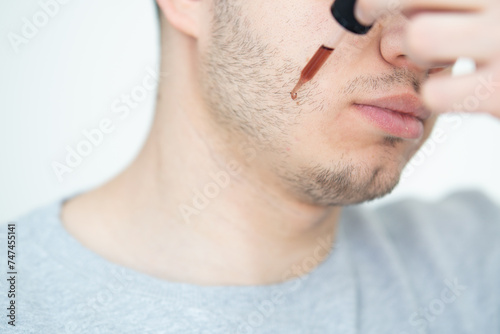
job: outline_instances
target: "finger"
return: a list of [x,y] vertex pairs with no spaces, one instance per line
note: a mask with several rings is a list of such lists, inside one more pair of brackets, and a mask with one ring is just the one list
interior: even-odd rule
[[441,0],[437,1],[429,0],[403,0],[402,11],[406,16],[410,17],[416,14],[424,12],[445,12],[450,13],[454,12],[459,13],[471,13],[484,11],[487,8],[492,4],[493,0]]
[[424,102],[429,109],[436,112],[456,111],[471,112],[487,112],[495,116],[500,117],[500,62],[492,66],[482,69],[476,73],[460,77],[434,77],[429,79],[422,87],[422,97]]
[[467,57],[472,58],[480,63],[491,59],[500,56],[500,43],[492,41],[492,35],[500,30],[500,19],[486,13],[476,14],[466,14],[456,13],[446,14],[429,13],[425,14],[421,14],[412,19],[407,31],[406,46],[408,54],[415,61],[422,64],[441,63],[451,62],[459,57]]
[[490,4],[494,0],[358,0],[356,4],[355,11],[356,18],[362,23],[366,25],[372,24],[376,20],[382,16],[399,12],[404,12],[410,15],[413,13],[423,11],[449,11],[453,12],[457,11],[462,12],[469,12],[480,11]]

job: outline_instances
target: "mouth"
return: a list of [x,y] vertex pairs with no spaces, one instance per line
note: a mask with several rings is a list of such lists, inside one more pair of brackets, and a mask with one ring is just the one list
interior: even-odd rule
[[406,94],[393,95],[377,99],[357,101],[353,104],[354,109],[362,116],[371,123],[388,134],[397,137],[407,139],[418,139],[423,137],[424,133],[424,122],[432,116],[431,112],[424,108],[419,98],[415,95],[406,93]]

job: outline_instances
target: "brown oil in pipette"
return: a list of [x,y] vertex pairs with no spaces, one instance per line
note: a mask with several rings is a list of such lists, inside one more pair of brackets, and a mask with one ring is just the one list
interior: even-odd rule
[[318,71],[323,65],[334,50],[335,49],[327,47],[323,44],[317,51],[302,71],[299,81],[290,94],[293,100],[297,99],[297,92],[301,87],[303,85],[314,77]]

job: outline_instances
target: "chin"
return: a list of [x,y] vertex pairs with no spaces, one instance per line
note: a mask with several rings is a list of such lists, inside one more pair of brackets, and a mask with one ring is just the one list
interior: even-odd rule
[[287,179],[288,183],[292,186],[293,190],[301,200],[310,204],[320,206],[341,206],[357,204],[373,200],[384,196],[392,192],[399,182],[401,175],[401,170],[400,166],[387,164],[374,166],[367,166],[365,161],[365,164],[361,165],[346,164],[338,165],[333,168],[328,168],[318,166],[306,169],[301,173],[297,173],[297,177]]

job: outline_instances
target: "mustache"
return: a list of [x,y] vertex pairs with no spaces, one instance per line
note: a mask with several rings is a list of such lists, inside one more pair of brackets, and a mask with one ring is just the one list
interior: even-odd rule
[[349,95],[356,92],[363,93],[386,90],[390,90],[397,87],[407,86],[411,86],[417,94],[419,93],[423,80],[418,78],[418,76],[413,72],[404,68],[399,69],[395,69],[393,73],[380,76],[360,76],[356,77],[347,83],[341,90],[341,95]]

